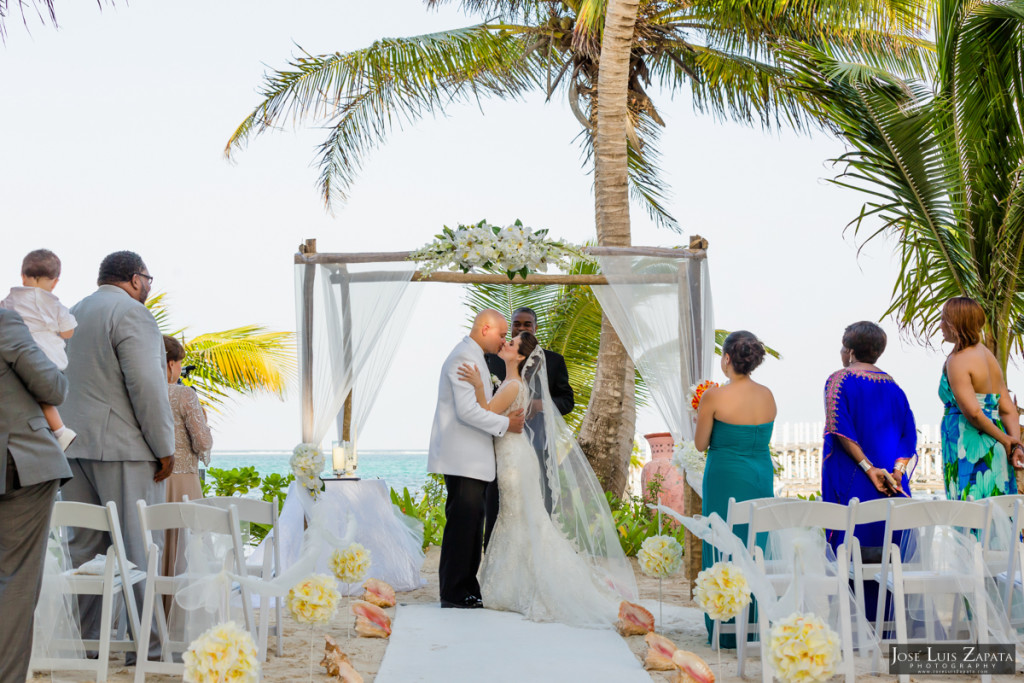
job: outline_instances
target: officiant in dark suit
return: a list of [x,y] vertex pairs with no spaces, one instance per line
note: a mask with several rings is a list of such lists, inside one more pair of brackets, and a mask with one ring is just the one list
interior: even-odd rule
[[[549,394],[562,417],[573,411],[574,405],[574,393],[569,381],[567,367],[563,355],[544,348]],[[523,332],[528,332],[537,336],[537,316],[533,309],[526,307],[520,307],[513,312],[510,328],[510,334],[513,338]],[[498,515],[499,505],[498,485],[496,479],[489,483],[486,493],[486,523],[484,541],[486,547]],[[501,381],[505,380],[505,362],[494,354],[487,354],[485,358],[490,373]],[[533,431],[535,439],[544,440],[543,421],[538,414],[532,420],[528,413],[527,424]],[[549,512],[551,508],[551,493],[545,477],[542,476],[541,484],[544,494],[545,505]],[[538,448],[539,455],[544,452]]]

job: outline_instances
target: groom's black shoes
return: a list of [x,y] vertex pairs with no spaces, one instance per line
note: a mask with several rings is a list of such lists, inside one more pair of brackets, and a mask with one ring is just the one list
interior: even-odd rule
[[454,602],[441,599],[441,608],[447,608],[472,609],[482,608],[483,606],[482,600],[478,597],[474,596],[469,596],[460,601]]

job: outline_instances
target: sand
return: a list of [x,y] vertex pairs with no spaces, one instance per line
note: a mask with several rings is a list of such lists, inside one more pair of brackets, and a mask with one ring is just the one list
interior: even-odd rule
[[[329,625],[316,628],[313,635],[314,654],[313,681],[330,681],[319,663],[323,655],[324,633],[330,634],[336,640],[367,683],[374,680],[387,646],[387,640],[356,637],[350,628],[354,621],[349,605],[357,598],[343,598],[337,614]],[[264,669],[264,680],[273,683],[307,680],[310,663],[310,628],[296,623],[285,613],[283,655],[279,658],[271,655]],[[709,663],[719,682],[744,681],[736,675],[736,659],[733,651],[722,651],[720,669],[718,653],[709,648],[702,622],[663,632],[681,648],[695,652]],[[398,601],[405,604],[436,603],[438,599],[438,580],[437,571],[439,548],[430,547],[422,570],[427,585],[415,591],[398,594]],[[689,607],[697,607],[689,599],[689,590],[685,579],[663,582],[663,597],[665,604]],[[659,582],[642,575],[633,560],[642,600],[657,600]],[[121,683],[133,681],[134,669],[112,661],[109,680]],[[944,676],[911,677],[911,681],[950,683],[977,681],[978,677]],[[636,636],[625,639],[638,661],[642,662],[646,652],[646,646],[642,637]],[[752,659],[748,661],[746,681],[760,681],[761,669],[759,659]],[[676,680],[673,672],[650,672],[651,681],[670,682]],[[148,681],[177,681],[181,678],[154,675],[146,677]],[[895,676],[859,676],[874,681],[897,680]],[[994,676],[993,681],[1008,683],[1021,678],[1012,676]],[[49,673],[37,675],[33,680],[49,680]],[[486,673],[482,671],[481,681],[486,680]],[[80,680],[91,680],[84,674]],[[271,654],[275,650],[271,640]],[[395,609],[388,610],[393,617]],[[526,653],[514,653],[519,657]],[[467,683],[474,679],[466,678]]]

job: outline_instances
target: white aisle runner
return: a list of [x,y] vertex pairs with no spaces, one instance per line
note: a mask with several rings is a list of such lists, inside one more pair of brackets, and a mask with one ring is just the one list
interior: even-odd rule
[[392,635],[375,681],[379,683],[473,683],[477,681],[489,683],[568,683],[574,681],[593,683],[650,683],[651,679],[621,637],[612,630],[577,629],[560,624],[530,622],[516,614],[487,610],[441,609],[438,604],[398,606],[394,620]]

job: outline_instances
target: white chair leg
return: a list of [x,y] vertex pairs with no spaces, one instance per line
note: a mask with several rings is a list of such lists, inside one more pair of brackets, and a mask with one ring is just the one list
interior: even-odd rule
[[773,679],[773,675],[767,650],[769,638],[769,626],[767,616],[764,609],[762,608],[758,610],[758,629],[760,641],[761,664],[762,672],[762,683],[772,683]]
[[283,637],[282,614],[282,599],[279,597],[274,597],[271,599],[274,606],[275,616],[275,627],[276,653],[278,657],[283,656],[283,647],[282,643]]
[[734,619],[736,635],[737,675],[742,678],[745,670],[746,654],[747,627],[749,615],[749,605],[742,609],[740,614]]
[[143,608],[137,644],[136,670],[134,683],[145,683],[145,673],[150,641],[155,598],[154,591],[154,582],[157,576],[156,553],[151,552],[149,556],[148,571],[144,593]]
[[[893,606],[895,622],[896,637],[893,644],[903,643],[907,642],[908,633],[906,617],[906,600],[903,588],[903,580],[901,563],[897,560],[892,564],[893,588]],[[903,674],[899,676],[900,683],[909,683],[910,679],[909,674]]]
[[268,651],[270,615],[270,601],[265,595],[260,595],[259,609],[258,642],[258,649],[261,662],[266,662],[268,657]]
[[102,683],[107,680],[110,652],[110,643],[113,626],[113,596],[114,558],[111,550],[107,556],[104,572],[104,578],[103,591],[101,597],[101,611],[99,640],[97,652],[97,683]]

